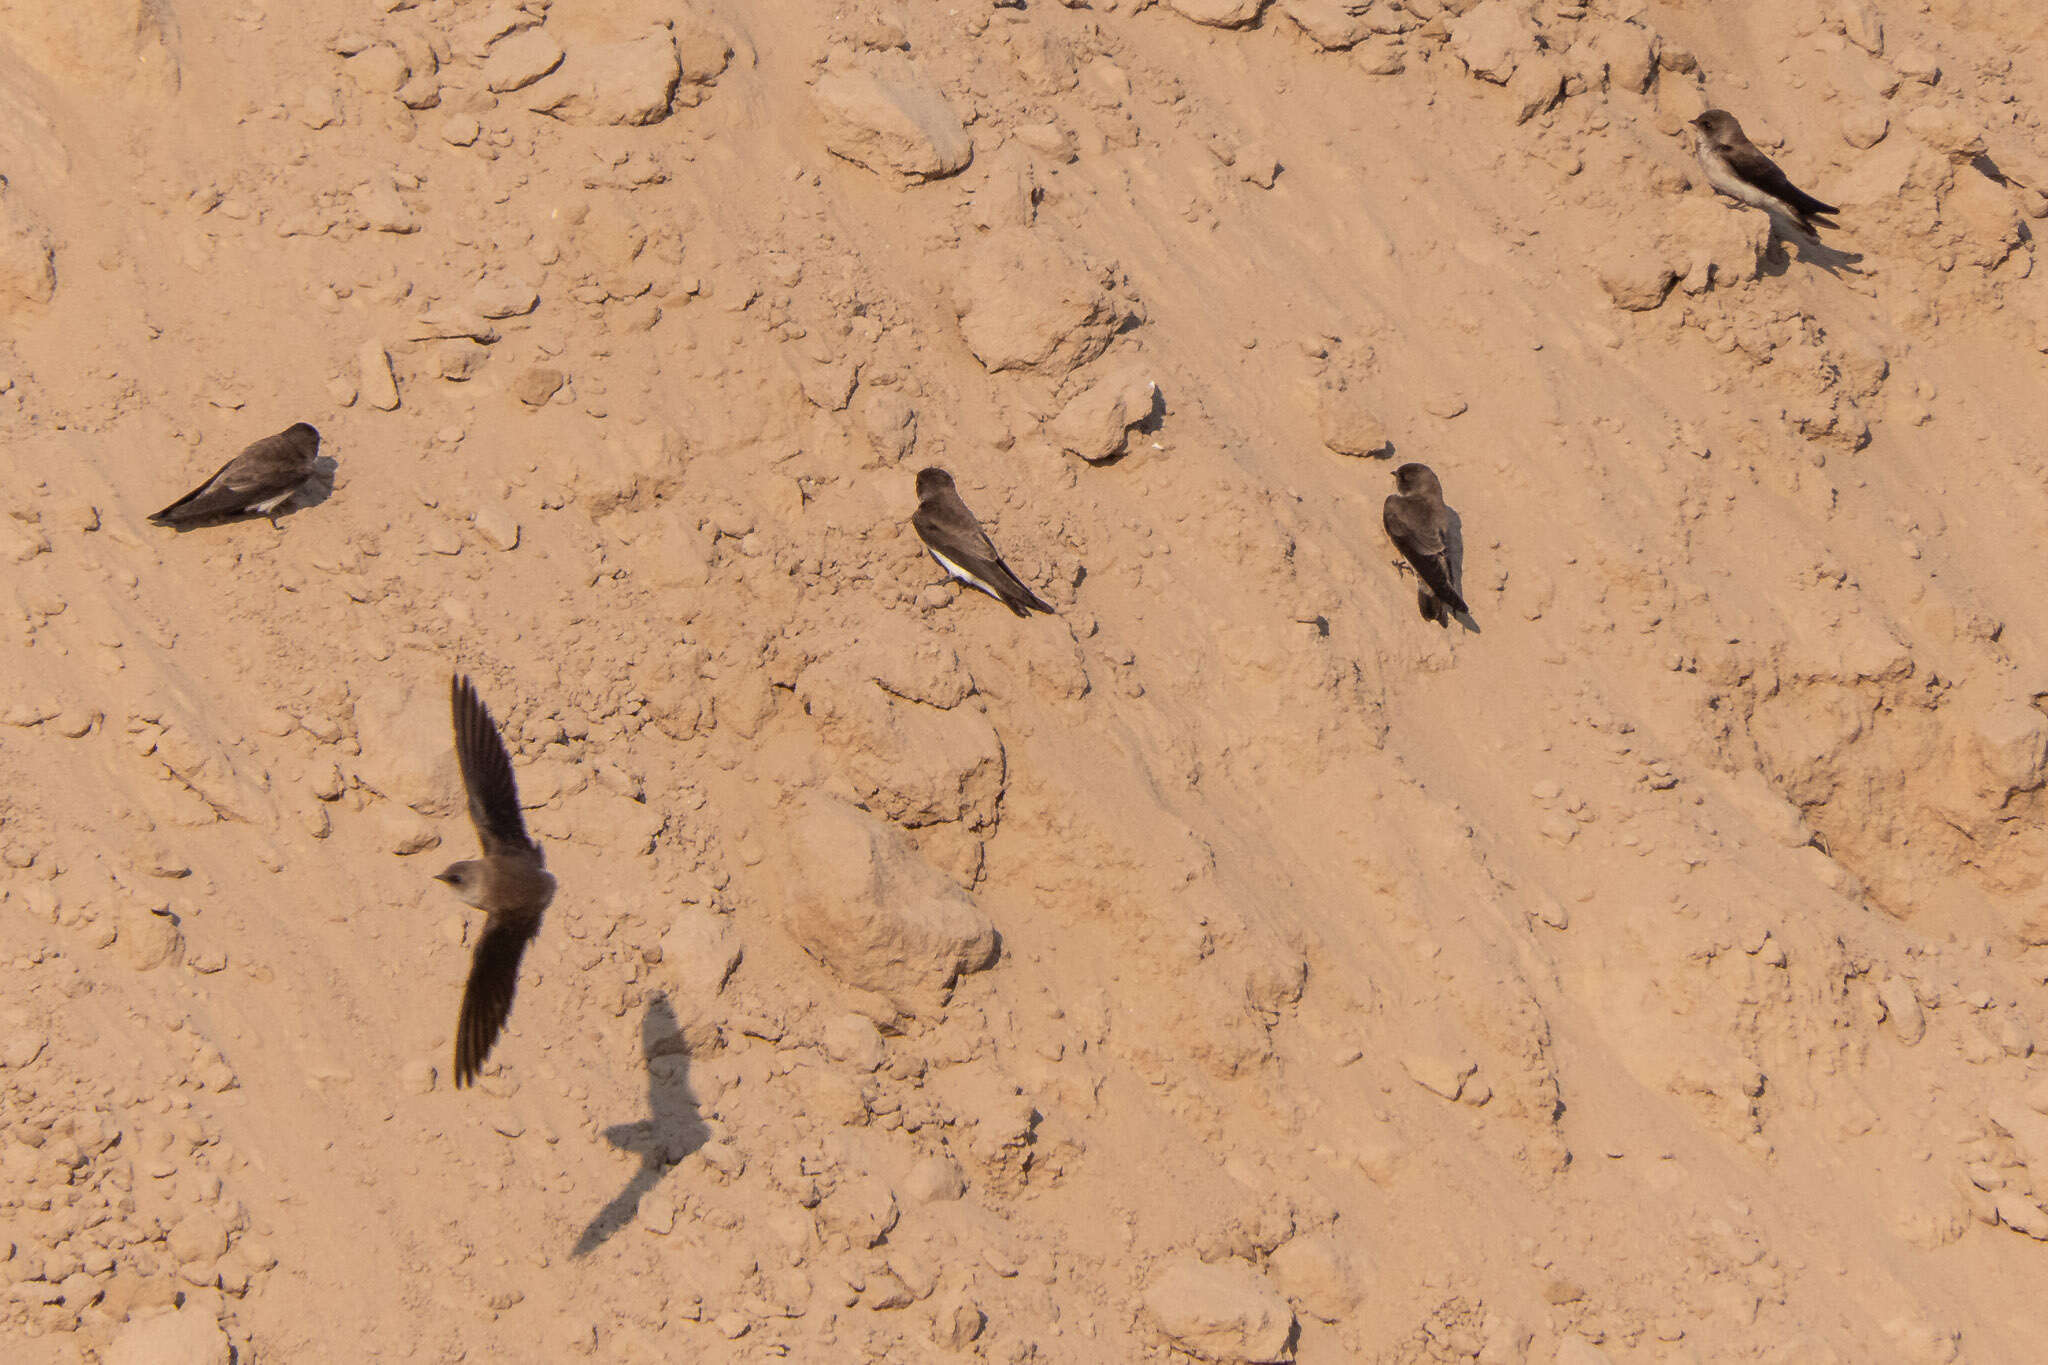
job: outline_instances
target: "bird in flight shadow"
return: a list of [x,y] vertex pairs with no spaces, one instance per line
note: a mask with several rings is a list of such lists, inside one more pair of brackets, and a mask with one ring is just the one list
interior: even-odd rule
[[571,1254],[578,1258],[597,1248],[634,1218],[642,1199],[658,1184],[671,1167],[702,1146],[710,1136],[687,1080],[688,1055],[673,1009],[664,995],[656,994],[648,1003],[641,1026],[641,1048],[648,1072],[650,1118],[606,1128],[605,1137],[614,1147],[639,1155],[641,1165],[622,1190],[588,1223]]

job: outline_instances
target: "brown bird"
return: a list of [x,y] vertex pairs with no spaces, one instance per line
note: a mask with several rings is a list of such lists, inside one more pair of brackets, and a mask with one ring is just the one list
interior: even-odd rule
[[1712,188],[1745,204],[1764,210],[1777,225],[1818,244],[1817,228],[1840,226],[1826,217],[1841,210],[1797,189],[1778,165],[1749,140],[1735,116],[1725,110],[1709,109],[1691,121],[1698,134],[1696,152]]
[[511,1011],[521,959],[555,893],[556,879],[545,869],[542,851],[526,832],[509,755],[490,714],[466,676],[455,675],[450,682],[456,752],[483,857],[451,864],[435,878],[451,886],[464,902],[487,913],[487,919],[476,945],[461,1007],[455,1044],[455,1083],[458,1088],[471,1084]]
[[1426,465],[1410,462],[1393,470],[1398,490],[1384,501],[1383,523],[1387,533],[1421,580],[1417,601],[1424,619],[1449,624],[1452,612],[1468,614],[1467,605],[1454,586],[1448,539],[1451,525],[1438,477]]
[[315,477],[320,434],[312,425],[298,422],[284,431],[252,443],[191,492],[148,518],[154,524],[180,528],[247,515],[272,515]]
[[976,518],[958,494],[952,476],[942,468],[929,467],[920,471],[915,482],[920,504],[911,521],[932,556],[950,576],[997,599],[1021,618],[1033,611],[1052,613],[1054,608],[1040,598],[1008,568]]

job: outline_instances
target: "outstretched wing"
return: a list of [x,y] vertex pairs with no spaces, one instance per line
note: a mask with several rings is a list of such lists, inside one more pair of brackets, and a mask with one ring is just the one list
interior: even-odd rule
[[468,799],[470,813],[485,855],[540,852],[525,827],[510,759],[496,725],[467,676],[455,675],[451,681],[451,702],[456,751]]
[[471,1084],[509,1016],[517,986],[518,971],[526,946],[539,930],[540,916],[491,916],[476,947],[461,1006],[455,1046],[455,1083],[458,1088]]

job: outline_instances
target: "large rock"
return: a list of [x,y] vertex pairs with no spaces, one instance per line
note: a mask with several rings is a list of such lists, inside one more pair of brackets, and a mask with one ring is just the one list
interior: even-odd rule
[[1124,317],[1098,275],[1057,254],[1026,231],[992,234],[976,247],[956,289],[955,302],[963,337],[973,353],[989,371],[1027,370],[1059,378],[1102,354]]
[[1175,1344],[1205,1360],[1220,1362],[1271,1362],[1287,1359],[1295,1320],[1285,1300],[1256,1269],[1238,1260],[1209,1265],[1188,1256],[1171,1261],[1146,1292],[1143,1303],[1148,1316]]
[[1369,0],[1282,0],[1282,10],[1312,41],[1325,50],[1348,49],[1368,37],[1373,31],[1364,14],[1370,7]]
[[872,815],[827,798],[812,798],[795,812],[787,832],[791,869],[789,927],[798,944],[846,983],[886,996],[901,1009],[914,1012],[937,1002],[961,974],[991,966],[998,952],[994,927],[962,890],[918,854],[905,835]]
[[924,81],[908,60],[897,54],[885,54],[868,67],[829,71],[819,78],[812,93],[826,149],[834,155],[903,184],[914,184],[955,174],[971,163],[973,146],[964,126],[940,93]]
[[668,117],[683,72],[673,34],[665,26],[637,39],[616,43],[584,45],[571,49],[557,70],[527,89],[526,107],[578,125],[648,125]]

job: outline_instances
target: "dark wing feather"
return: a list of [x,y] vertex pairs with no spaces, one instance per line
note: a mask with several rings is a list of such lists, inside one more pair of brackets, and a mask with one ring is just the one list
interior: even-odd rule
[[516,991],[518,972],[525,948],[539,929],[539,916],[493,916],[488,920],[476,947],[461,1007],[455,1046],[455,1083],[458,1088],[471,1084],[508,1018]]
[[1442,530],[1427,513],[1421,514],[1401,495],[1391,495],[1386,500],[1383,511],[1383,524],[1390,538],[1432,593],[1457,612],[1465,613],[1469,610],[1452,583],[1448,552]]
[[928,548],[994,588],[999,601],[1021,618],[1033,610],[1051,614],[1054,609],[1035,594],[1004,562],[976,518],[961,504],[952,518],[929,504],[920,506],[912,518],[913,525]]
[[253,443],[192,491],[150,517],[150,521],[168,525],[237,515],[252,506],[298,487],[314,474],[314,450],[282,432]]
[[1839,213],[1839,209],[1823,202],[1793,186],[1780,167],[1769,157],[1752,146],[1722,150],[1730,168],[1744,179],[1782,200],[1802,217]]
[[540,851],[525,829],[509,755],[490,714],[467,677],[458,674],[451,679],[451,701],[456,750],[471,813],[485,855]]

